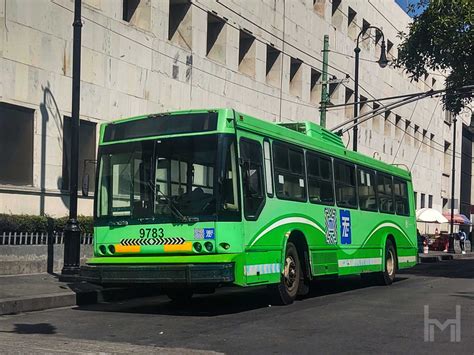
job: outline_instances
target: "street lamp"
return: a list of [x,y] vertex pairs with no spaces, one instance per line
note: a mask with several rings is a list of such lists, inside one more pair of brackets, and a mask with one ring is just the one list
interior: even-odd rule
[[[358,90],[359,82],[359,56],[360,50],[359,46],[360,40],[360,36],[368,30],[372,28],[376,29],[380,33],[382,38],[381,47],[381,52],[379,60],[377,62],[381,68],[385,68],[388,64],[389,60],[388,62],[386,55],[386,48],[385,44],[384,35],[381,29],[375,26],[369,26],[360,32],[357,37],[357,44],[355,49],[354,47],[355,57],[355,66],[354,89],[354,118],[358,117],[359,99]],[[357,151],[357,147],[358,139],[357,140],[358,130],[357,119],[354,119],[353,138],[353,151]]]
[[64,265],[62,271],[62,275],[78,275],[80,264],[80,228],[77,220],[78,184],[78,165],[79,143],[79,123],[80,101],[80,80],[81,58],[81,31],[82,27],[81,12],[81,0],[75,0],[73,30],[73,62],[72,85],[71,134],[70,138],[71,142],[70,179],[69,194],[70,198],[69,209],[69,218],[64,229],[65,236],[64,239]]

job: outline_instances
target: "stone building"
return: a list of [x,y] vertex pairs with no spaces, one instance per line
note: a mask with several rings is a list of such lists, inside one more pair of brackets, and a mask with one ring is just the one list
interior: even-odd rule
[[[319,121],[323,36],[330,35],[329,76],[335,79],[329,86],[331,104],[353,102],[354,52],[355,40],[360,31],[371,25],[379,27],[384,31],[389,59],[397,56],[398,32],[405,29],[410,19],[393,0],[173,0],[83,0],[80,173],[93,173],[99,123],[140,114],[188,108],[231,107],[254,116],[276,122],[306,120]],[[66,215],[68,202],[68,174],[71,97],[73,0],[0,0],[0,213]],[[360,126],[358,139],[360,151],[390,163],[404,165],[413,172],[418,207],[447,208],[450,196],[453,129],[450,115],[443,111],[440,97],[419,101],[383,114]],[[431,73],[418,82],[411,82],[406,74],[392,66],[381,69],[376,62],[380,52],[381,36],[370,29],[362,36],[360,70],[360,94],[362,100],[442,88],[444,77],[439,73]],[[463,212],[470,214],[472,143],[470,132],[459,121],[457,133],[456,162],[456,192],[456,208],[462,191]],[[329,109],[326,126],[332,127],[353,115],[352,106]],[[79,214],[92,214],[91,197],[79,199]],[[370,102],[361,105],[361,112],[369,111],[382,103]],[[343,138],[350,145],[353,138],[347,134]],[[461,117],[468,126],[470,113]],[[461,153],[465,159],[461,170]]]

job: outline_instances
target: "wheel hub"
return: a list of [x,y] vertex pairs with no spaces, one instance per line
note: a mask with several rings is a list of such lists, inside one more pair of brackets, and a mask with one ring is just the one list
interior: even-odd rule
[[285,265],[284,272],[285,283],[288,289],[292,289],[295,284],[296,279],[297,275],[296,264],[292,256],[287,256],[285,261]]
[[390,276],[392,276],[394,272],[394,258],[393,253],[390,249],[387,254],[386,266],[387,272]]

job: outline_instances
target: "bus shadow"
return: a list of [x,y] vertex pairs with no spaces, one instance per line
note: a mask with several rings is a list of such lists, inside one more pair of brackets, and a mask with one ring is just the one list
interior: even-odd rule
[[[258,287],[253,289],[230,288],[223,288],[212,294],[196,295],[189,301],[185,303],[178,303],[170,301],[166,296],[158,296],[129,300],[125,302],[82,306],[76,307],[75,310],[86,311],[93,311],[161,315],[196,317],[212,317],[247,312],[260,309],[277,306],[272,302],[267,287]],[[313,281],[308,295],[297,300],[296,305],[323,297],[375,286],[371,283],[363,281],[357,276]],[[397,277],[395,283],[403,281],[407,277]]]

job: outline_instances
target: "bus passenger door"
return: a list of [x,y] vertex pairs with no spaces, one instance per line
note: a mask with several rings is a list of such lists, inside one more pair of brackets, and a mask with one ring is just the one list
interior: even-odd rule
[[259,140],[242,137],[239,140],[239,162],[241,174],[243,203],[243,215],[245,220],[243,224],[244,242],[246,246],[256,232],[259,224],[256,222],[265,204],[263,161],[262,146]]

